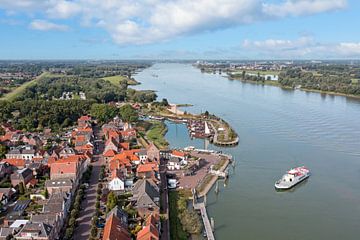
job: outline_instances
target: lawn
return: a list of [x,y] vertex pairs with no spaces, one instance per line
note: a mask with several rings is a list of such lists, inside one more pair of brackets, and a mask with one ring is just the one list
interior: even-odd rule
[[153,142],[158,147],[162,149],[167,147],[168,145],[168,143],[164,137],[167,131],[167,127],[166,127],[165,123],[156,121],[151,121],[152,124],[150,128],[146,133],[146,135],[147,139]]
[[128,85],[136,85],[140,83],[138,82],[137,81],[133,79],[129,79],[128,77],[124,76],[117,75],[117,76],[104,77],[103,79],[108,81],[112,83],[112,84],[117,86],[121,83],[120,82],[126,81]]
[[0,100],[6,100],[11,101],[15,100],[17,96],[24,92],[26,88],[30,86],[35,84],[36,82],[37,81],[43,77],[48,77],[49,75],[49,73],[45,72],[38,76],[34,79],[30,81],[26,82],[18,87],[14,89],[10,92],[6,94],[2,97],[1,96]]
[[352,78],[354,79],[350,79],[352,80],[352,84],[358,84],[360,79]]

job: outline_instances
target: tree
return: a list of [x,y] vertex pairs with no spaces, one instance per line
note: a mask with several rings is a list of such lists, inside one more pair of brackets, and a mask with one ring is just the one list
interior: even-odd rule
[[19,191],[20,195],[23,195],[25,192],[25,188],[23,182],[20,182],[19,185]]
[[91,237],[96,237],[97,235],[97,229],[94,225],[91,230]]
[[104,123],[107,122],[116,116],[119,115],[119,109],[114,106],[113,106],[106,104],[92,104],[90,112],[91,116],[95,117],[100,123]]
[[108,212],[114,208],[117,204],[117,199],[116,195],[112,192],[111,192],[108,194],[106,206],[107,208],[107,212]]
[[0,159],[6,158],[5,157],[5,155],[7,151],[7,147],[5,145],[1,144],[0,147]]
[[68,227],[67,229],[66,227],[65,238],[66,239],[71,239],[72,236],[74,231],[73,227]]
[[137,122],[138,120],[138,114],[137,112],[131,105],[127,104],[120,108],[120,114],[123,121],[128,122]]
[[44,195],[45,198],[48,199],[49,195],[47,188],[45,188]]

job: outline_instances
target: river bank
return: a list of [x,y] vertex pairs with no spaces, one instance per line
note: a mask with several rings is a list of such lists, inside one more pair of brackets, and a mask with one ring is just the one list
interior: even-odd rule
[[350,97],[348,98],[360,99],[360,95],[358,95],[346,94],[337,92],[329,91],[325,91],[313,89],[309,89],[300,87],[301,88],[295,88],[281,85],[278,81],[267,80],[263,81],[245,80],[241,78],[228,76],[226,77],[230,80],[238,80],[246,83],[250,83],[260,85],[264,85],[275,86],[283,89],[292,90],[301,90],[301,91],[317,93],[330,95],[337,96]]

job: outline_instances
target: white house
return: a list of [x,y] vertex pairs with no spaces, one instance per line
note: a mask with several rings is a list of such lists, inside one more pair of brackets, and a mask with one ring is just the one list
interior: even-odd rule
[[187,153],[186,155],[184,152],[176,150],[173,150],[170,154],[170,158],[178,158],[180,162],[181,165],[187,165],[188,163],[187,159],[188,159]]
[[110,182],[108,184],[108,189],[114,191],[121,191],[125,189],[125,179],[124,175],[121,171],[117,170],[114,170],[112,173],[112,178]]
[[123,180],[117,177],[115,178],[114,178],[109,182],[108,186],[109,190],[116,191],[121,191],[125,189],[125,184]]
[[180,164],[180,160],[179,159],[175,157],[171,157],[168,162],[167,165],[168,170],[180,170],[181,166]]
[[139,163],[135,162],[135,164],[140,164],[140,162],[143,163],[145,163],[148,159],[147,150],[145,149],[140,149],[140,151],[135,153],[139,158],[140,161]]

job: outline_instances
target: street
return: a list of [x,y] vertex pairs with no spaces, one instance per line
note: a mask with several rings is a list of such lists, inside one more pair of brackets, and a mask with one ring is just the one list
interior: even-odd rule
[[[104,147],[104,141],[95,140],[94,153],[98,153],[93,155],[93,163],[92,161],[93,168],[92,173],[89,184],[89,188],[85,192],[85,196],[86,198],[82,201],[81,205],[81,209],[77,221],[78,225],[75,229],[73,239],[80,240],[88,240],[90,235],[91,225],[91,220],[95,213],[95,209],[96,197],[97,186],[99,182],[99,175],[101,167],[104,163],[104,160],[102,156],[102,152]],[[94,127],[94,135],[96,139],[102,139],[102,132],[98,127]]]

